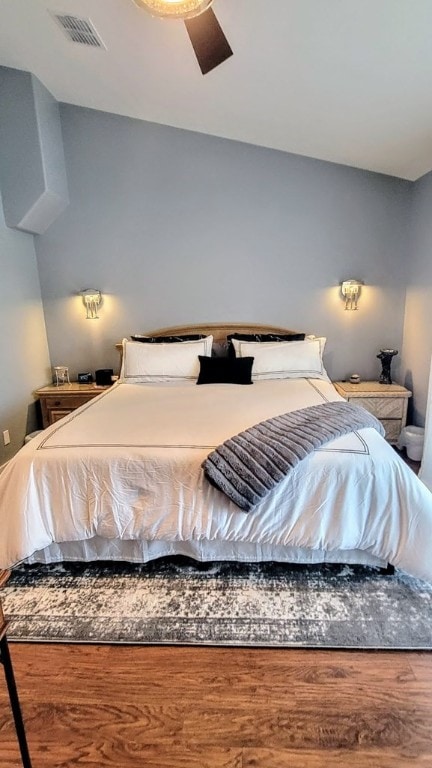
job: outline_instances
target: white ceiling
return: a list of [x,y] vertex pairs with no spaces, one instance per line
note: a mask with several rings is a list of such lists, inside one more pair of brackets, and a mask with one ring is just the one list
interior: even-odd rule
[[[413,180],[432,170],[432,0],[214,0],[213,8],[234,51],[235,55],[207,75],[202,77],[182,21],[154,19],[130,0],[0,0],[0,64],[32,71],[60,101],[80,105],[389,174]],[[47,10],[90,18],[108,49],[92,49],[68,41]]]

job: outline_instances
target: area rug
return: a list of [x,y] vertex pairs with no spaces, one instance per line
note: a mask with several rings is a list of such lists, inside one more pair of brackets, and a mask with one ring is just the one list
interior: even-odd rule
[[9,635],[10,640],[39,642],[207,645],[379,649],[432,649],[432,587],[403,575],[383,576],[370,568],[340,566],[296,566],[277,563],[246,564],[238,563],[199,563],[187,558],[177,557],[162,559],[143,565],[105,563],[26,566],[14,571],[2,593],[5,611],[11,622]]

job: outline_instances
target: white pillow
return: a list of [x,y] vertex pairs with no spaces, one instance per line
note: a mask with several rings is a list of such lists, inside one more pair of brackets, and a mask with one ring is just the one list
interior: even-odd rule
[[200,368],[198,356],[211,356],[213,336],[209,336],[198,340],[169,343],[145,344],[123,339],[123,355],[120,379],[125,381],[146,382],[172,381],[198,378]]
[[290,378],[316,378],[328,380],[328,376],[324,367],[322,358],[326,337],[307,339],[303,341],[281,342],[249,342],[233,339],[231,340],[237,357],[253,356],[254,360],[252,372],[253,381],[269,379]]

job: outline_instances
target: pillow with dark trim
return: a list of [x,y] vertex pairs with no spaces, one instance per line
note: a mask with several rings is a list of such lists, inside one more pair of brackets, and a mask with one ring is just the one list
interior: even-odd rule
[[228,351],[228,355],[231,357],[235,357],[235,350],[230,340],[235,339],[242,341],[265,343],[267,342],[288,341],[303,341],[305,338],[305,333],[293,333],[284,334],[280,333],[258,333],[248,334],[238,333],[228,334],[227,339],[229,344]]
[[253,357],[233,358],[218,358],[206,357],[199,355],[200,371],[197,384],[226,383],[245,385],[252,384],[252,373]]
[[213,341],[212,350],[212,357],[226,358],[228,355],[229,346],[231,345],[231,342],[225,341]]
[[295,332],[286,334],[278,333],[256,333],[250,334],[236,333],[230,334],[227,336],[227,340],[236,339],[243,341],[263,342],[290,341],[301,341],[305,339],[305,333],[300,333]]
[[192,341],[201,340],[207,337],[203,334],[187,334],[183,335],[161,336],[156,337],[154,336],[149,336],[138,334],[136,334],[129,337],[134,341],[145,343],[176,343],[184,341]]

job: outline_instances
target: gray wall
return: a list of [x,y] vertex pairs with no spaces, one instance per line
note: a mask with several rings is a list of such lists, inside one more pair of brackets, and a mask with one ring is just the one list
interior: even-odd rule
[[432,303],[432,172],[416,182],[413,189],[411,227],[409,249],[410,255],[406,278],[407,288],[404,332],[402,377],[404,382],[413,392],[412,416],[413,423],[423,426],[425,422],[428,382],[432,350],[432,323],[431,319]]
[[[72,373],[118,364],[113,345],[125,335],[171,324],[205,321],[251,321],[276,324],[328,336],[326,366],[334,379],[355,371],[365,378],[376,378],[381,369],[376,355],[382,345],[401,348],[405,297],[403,266],[407,253],[406,236],[411,184],[397,179],[221,139],[62,104],[60,111],[71,204],[44,235],[35,238],[52,365],[69,364]],[[345,312],[337,288],[339,281],[355,276],[366,281],[357,312]],[[87,321],[78,293],[84,287],[101,288],[104,298],[99,320]],[[397,357],[393,369],[396,378],[401,360]]]
[[[0,467],[23,445],[24,435],[35,428],[35,403],[31,391],[47,382],[49,377],[49,359],[33,236],[7,228],[4,220],[2,202],[0,197],[0,366]],[[2,431],[10,430],[11,444],[7,447],[3,446]]]
[[7,226],[33,233],[43,233],[68,203],[67,187],[58,103],[49,91],[30,73],[0,66],[0,186],[2,191],[4,215]]

